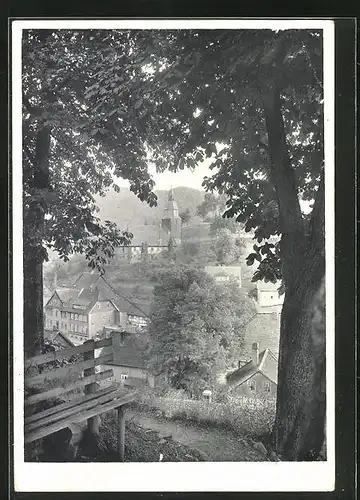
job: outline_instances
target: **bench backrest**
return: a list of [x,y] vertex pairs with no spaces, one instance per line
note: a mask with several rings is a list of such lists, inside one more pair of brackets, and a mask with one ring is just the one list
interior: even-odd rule
[[[94,367],[113,362],[113,350],[114,346],[119,345],[120,334],[117,332],[112,334],[111,338],[102,339],[98,341],[90,340],[79,346],[63,349],[39,355],[25,360],[25,371],[30,371],[30,375],[25,375],[25,390],[40,386],[42,390],[36,394],[32,394],[27,396],[25,401],[26,405],[32,405],[39,402],[56,397],[68,392],[78,389],[85,388],[90,386],[94,387],[94,383],[113,377],[113,370],[106,370],[96,373]],[[59,368],[39,372],[39,368],[48,363],[83,354],[83,360],[68,364]],[[111,347],[110,353],[105,354],[100,351],[100,355],[96,356],[96,351],[105,347]],[[37,374],[31,374],[31,366],[36,369]],[[75,381],[70,377],[75,375]],[[47,387],[52,383],[53,387]]]

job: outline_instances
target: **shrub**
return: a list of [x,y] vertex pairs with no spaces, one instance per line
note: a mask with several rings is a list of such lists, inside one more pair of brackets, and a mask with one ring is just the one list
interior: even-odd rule
[[182,398],[160,397],[152,396],[142,397],[140,401],[143,408],[145,407],[162,411],[167,418],[178,419],[211,425],[229,428],[239,433],[255,437],[271,433],[275,415],[275,400],[264,400],[246,397],[234,399],[229,399],[225,402],[219,403],[200,400],[193,400]]

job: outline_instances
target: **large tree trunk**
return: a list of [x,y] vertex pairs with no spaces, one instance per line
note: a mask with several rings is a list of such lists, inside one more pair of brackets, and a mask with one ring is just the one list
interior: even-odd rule
[[281,328],[279,354],[277,403],[276,420],[274,430],[275,442],[277,453],[287,460],[315,460],[319,455],[324,441],[325,407],[325,326],[322,320],[325,312],[325,304],[319,297],[323,285],[321,273],[316,272],[315,266],[319,264],[318,260],[315,256],[313,262],[307,262],[301,271],[299,286],[286,293],[281,318]]
[[35,355],[41,352],[43,347],[43,331],[44,327],[43,318],[43,286],[42,261],[35,257],[29,259],[24,254],[24,344],[25,356],[28,357]]
[[24,207],[23,231],[24,235],[23,261],[24,265],[24,350],[26,358],[40,353],[43,347],[44,334],[43,313],[43,274],[42,267],[45,255],[43,247],[44,225],[44,216],[46,209],[46,192],[49,188],[49,163],[50,141],[50,128],[46,126],[41,126],[37,133],[33,175],[31,186],[33,199]]
[[324,439],[325,405],[325,326],[322,320],[320,329],[314,325],[314,314],[325,271],[324,248],[324,177],[322,176],[309,228],[305,229],[300,207],[293,169],[290,162],[281,110],[280,91],[271,83],[265,87],[262,97],[268,136],[270,164],[269,172],[276,192],[280,218],[282,275],[285,285],[285,298],[281,318],[276,419],[274,429],[274,436],[277,453],[285,460],[311,460],[319,455]]

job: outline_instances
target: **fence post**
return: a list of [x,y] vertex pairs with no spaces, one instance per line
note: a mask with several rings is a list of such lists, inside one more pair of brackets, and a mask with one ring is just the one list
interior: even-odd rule
[[125,461],[124,460],[125,452],[125,410],[123,406],[119,406],[117,410],[118,419],[117,432],[117,443],[118,455],[121,462]]
[[[100,418],[97,414],[96,416],[92,417],[87,420],[87,424],[88,430],[91,434],[97,435],[99,434]],[[96,392],[97,388],[96,381],[85,386],[85,394],[90,394]],[[84,353],[84,362],[91,359],[95,359],[94,347],[93,349]],[[95,373],[95,366],[85,369],[84,370],[84,377],[96,374]],[[88,340],[83,343],[85,344],[90,343],[94,344],[94,340]]]

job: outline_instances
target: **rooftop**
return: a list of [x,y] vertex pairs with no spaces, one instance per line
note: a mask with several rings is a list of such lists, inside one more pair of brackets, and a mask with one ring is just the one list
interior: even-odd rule
[[[132,335],[126,335],[124,341],[124,345],[114,349],[113,361],[109,364],[116,366],[123,366],[139,368],[145,368],[145,361],[146,347],[142,345],[138,338],[137,338]],[[108,348],[104,348],[102,352],[106,353]]]
[[243,366],[230,373],[226,377],[227,381],[230,387],[234,387],[242,384],[256,373],[260,372],[271,380],[272,382],[277,383],[277,379],[275,380],[267,371],[265,362],[267,358],[272,358],[277,364],[278,360],[277,358],[270,349],[267,348],[259,354],[259,364],[257,365],[251,360]]
[[110,300],[118,310],[134,316],[147,317],[149,314],[149,305],[138,304],[115,290],[105,277],[98,273],[84,272],[76,280],[72,288],[59,288],[55,291],[59,297],[63,304],[63,309],[69,311],[78,310],[77,306],[81,306],[81,310],[88,313],[96,302]]

